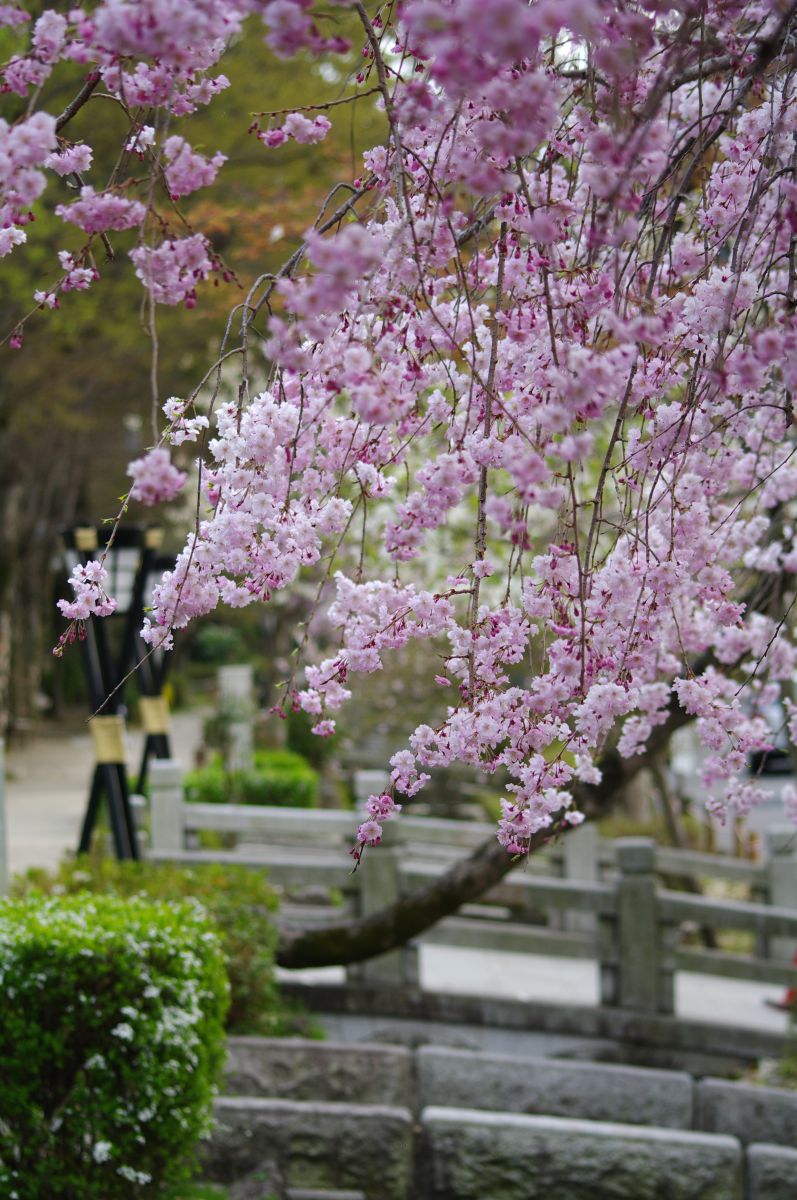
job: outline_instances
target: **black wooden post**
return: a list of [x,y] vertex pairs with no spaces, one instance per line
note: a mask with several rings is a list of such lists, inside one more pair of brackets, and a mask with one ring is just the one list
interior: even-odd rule
[[[161,648],[149,646],[140,639],[140,621],[135,627],[134,655],[137,661],[137,679],[141,701],[142,719],[145,735],[142,755],[136,787],[137,792],[142,793],[145,789],[151,758],[168,759],[172,758],[169,734],[169,717],[168,706],[163,693],[170,655]],[[173,557],[154,554],[154,550],[160,543],[150,536],[161,531],[147,531],[150,541],[149,552],[142,568],[143,590],[143,605],[149,604],[153,588],[165,570],[173,566]]]
[[[112,617],[87,621],[83,644],[83,655],[91,707],[94,714],[90,722],[95,748],[95,767],[79,842],[79,853],[88,851],[104,798],[107,805],[115,852],[119,859],[139,859],[140,851],[132,813],[123,741],[125,679],[136,664],[137,632],[142,621],[145,581],[154,550],[148,552],[146,532],[140,527],[118,527],[104,562],[110,574],[110,591],[121,603]],[[71,568],[103,554],[110,530],[84,527],[64,532],[67,564]],[[118,655],[114,655],[110,643],[108,623],[121,620],[125,621]]]

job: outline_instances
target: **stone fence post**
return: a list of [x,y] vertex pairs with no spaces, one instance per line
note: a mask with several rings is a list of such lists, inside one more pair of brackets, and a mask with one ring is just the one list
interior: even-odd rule
[[674,983],[672,963],[658,915],[655,866],[655,842],[650,838],[626,838],[616,841],[616,854],[618,870],[616,918],[602,932],[601,962],[602,982],[602,1003],[652,1013],[672,1013],[674,1009]]
[[[797,830],[793,825],[780,824],[767,828],[765,836],[769,903],[775,907],[797,910]],[[784,961],[791,962],[797,949],[793,939],[772,936],[769,940],[769,953],[772,958]]]
[[[356,874],[359,884],[358,915],[363,918],[396,902],[402,894],[400,873],[402,856],[404,849],[399,822],[385,826],[385,842],[375,850],[366,849]],[[379,984],[397,986],[416,986],[419,980],[418,947],[411,942],[396,950],[347,967],[347,981],[354,984]]]
[[365,804],[371,794],[378,795],[386,791],[390,785],[390,776],[387,771],[374,769],[362,769],[353,772],[353,790],[356,802],[361,805]]
[[162,852],[181,851],[184,847],[184,837],[182,809],[184,798],[182,771],[179,763],[172,759],[154,759],[150,767],[150,829],[151,849],[153,853]]
[[254,675],[252,666],[245,664],[220,667],[218,671],[218,679],[220,699],[220,714],[228,725],[229,735],[228,763],[231,770],[251,770],[254,762],[254,734],[253,729],[255,709],[254,694]]
[[7,894],[10,878],[8,860],[7,833],[7,821],[5,791],[5,751],[4,740],[0,737],[0,896]]
[[[598,863],[598,831],[596,822],[589,821],[569,831],[561,840],[562,866],[562,874],[564,878],[581,882],[597,882],[599,874]],[[564,913],[563,927],[567,930],[594,934],[596,927],[596,919],[593,914],[578,912]]]

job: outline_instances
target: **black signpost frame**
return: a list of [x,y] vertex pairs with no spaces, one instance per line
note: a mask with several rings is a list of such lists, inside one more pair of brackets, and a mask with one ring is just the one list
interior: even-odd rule
[[[105,560],[111,579],[111,591],[113,595],[114,554],[125,551],[138,551],[129,602],[110,617],[87,620],[82,645],[89,700],[96,721],[116,717],[120,731],[117,740],[121,747],[121,721],[125,712],[125,684],[131,672],[138,668],[142,693],[152,695],[161,693],[162,669],[154,670],[153,656],[143,653],[139,633],[148,596],[144,590],[152,579],[153,565],[161,538],[161,531],[135,526],[118,526]],[[104,799],[107,805],[115,853],[118,859],[137,859],[141,857],[131,804],[126,761],[122,751],[98,752],[78,846],[78,853],[88,852]],[[82,527],[63,532],[67,567],[71,568],[103,555],[110,532],[107,528]],[[124,621],[119,652],[115,655],[111,647],[109,624]],[[165,734],[148,747],[145,741],[145,757],[152,753],[168,755],[170,748]],[[142,776],[146,773],[142,762]]]
[[[140,637],[141,621],[135,627],[135,651],[138,661],[137,680],[142,697],[162,697],[171,655],[161,648],[148,646]],[[146,732],[136,789],[139,794],[144,793],[151,759],[167,759],[171,757],[169,732],[165,729],[157,732]],[[175,564],[172,556],[152,555],[147,566],[147,573],[142,576],[145,583],[144,593],[145,601],[149,599],[153,585],[164,572]]]

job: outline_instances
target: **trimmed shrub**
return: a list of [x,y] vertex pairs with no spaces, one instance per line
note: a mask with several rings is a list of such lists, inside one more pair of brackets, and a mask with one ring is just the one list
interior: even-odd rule
[[260,871],[224,864],[199,864],[191,868],[169,863],[132,862],[85,855],[74,861],[65,860],[54,874],[37,868],[15,879],[13,889],[18,896],[38,891],[50,894],[73,894],[86,890],[129,897],[140,893],[154,899],[177,900],[189,897],[201,901],[220,937],[230,983],[231,1000],[227,1016],[227,1032],[238,1034],[280,1035],[301,1032],[301,1023],[280,996],[274,977],[274,957],[277,935],[273,918],[279,899]]
[[236,803],[310,808],[318,805],[318,773],[299,755],[287,750],[256,750],[254,757],[254,768],[247,771],[226,771],[219,757],[208,766],[188,773],[185,779],[185,799],[190,802],[219,803]]
[[164,905],[138,898],[83,895],[57,899],[40,896],[0,903],[0,1081],[0,1194],[8,1200],[121,1200],[159,1195],[162,1188],[190,1177],[195,1142],[209,1127],[214,1086],[224,1058],[223,1022],[229,994],[221,948],[202,908],[196,904]]

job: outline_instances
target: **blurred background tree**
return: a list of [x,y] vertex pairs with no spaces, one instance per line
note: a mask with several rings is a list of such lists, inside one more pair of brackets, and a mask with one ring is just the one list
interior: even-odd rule
[[[103,287],[69,294],[60,313],[42,312],[26,326],[23,348],[9,354],[0,385],[0,731],[12,731],[53,701],[54,677],[47,664],[60,625],[55,603],[60,528],[76,523],[94,524],[117,513],[126,464],[152,443],[151,345],[142,290],[127,256],[133,235],[116,233],[111,238],[113,261],[97,260]],[[383,140],[384,117],[370,101],[332,110],[333,130],[322,146],[287,145],[268,150],[247,132],[255,113],[335,100],[360,66],[359,42],[353,28],[353,52],[331,63],[279,61],[265,44],[257,22],[232,45],[220,66],[232,84],[208,109],[174,121],[173,128],[210,155],[219,149],[229,157],[212,191],[178,207],[188,222],[196,215],[233,277],[228,283],[200,290],[197,308],[186,321],[183,309],[158,309],[158,402],[192,389],[214,358],[227,315],[259,274],[279,269],[318,214],[319,204],[336,183],[358,175],[363,150]],[[37,211],[37,237],[3,262],[3,287],[0,296],[0,338],[34,305],[33,292],[58,275],[57,251],[78,249],[81,236],[76,229],[72,245],[52,211],[70,197],[69,182],[54,178]],[[95,148],[92,182],[108,174],[128,118],[115,103],[96,95],[65,130],[74,142],[87,135]],[[69,80],[62,72],[44,100],[51,112],[64,108],[80,87],[83,77],[78,66]],[[3,116],[13,121],[24,102],[16,97],[3,97]],[[0,59],[14,51],[13,32],[0,30]],[[158,520],[159,513],[132,508],[129,520]],[[333,18],[345,34],[350,16],[335,11]],[[268,364],[252,364],[255,387]],[[34,18],[44,5],[37,2],[25,6]]]

